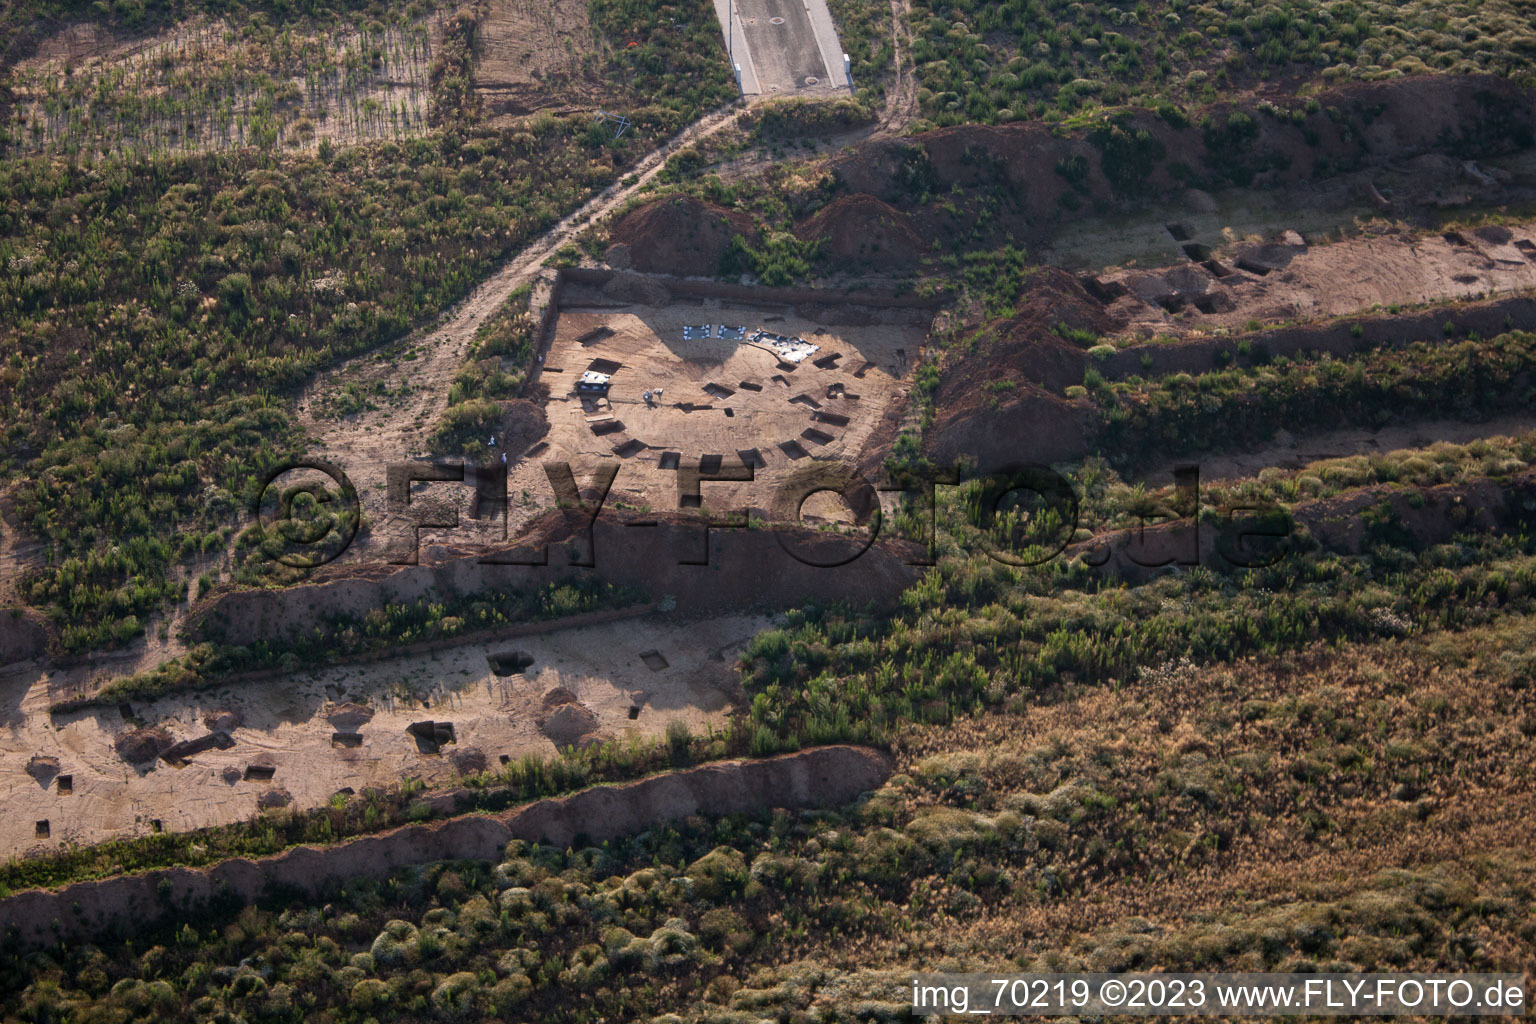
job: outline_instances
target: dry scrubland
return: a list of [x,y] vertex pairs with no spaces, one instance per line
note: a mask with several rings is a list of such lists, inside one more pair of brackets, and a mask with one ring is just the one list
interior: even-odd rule
[[400,138],[425,132],[428,123],[429,69],[444,32],[444,18],[396,16],[388,24],[369,18],[361,26],[302,22],[275,27],[259,17],[242,23],[197,19],[146,39],[120,44],[88,25],[49,42],[44,53],[13,68],[11,120],[4,134],[17,150],[95,157],[127,151],[136,154],[257,147],[351,145],[373,138]]
[[[834,3],[860,86],[856,104],[772,107],[669,156],[652,194],[544,241],[556,261],[848,292],[872,281],[941,306],[921,351],[841,335],[823,309],[774,312],[866,351],[886,409],[857,447],[865,466],[920,476],[964,453],[991,466],[1029,454],[1058,465],[1079,500],[989,515],[984,482],[940,492],[934,566],[884,604],[805,599],[697,666],[713,700],[656,687],[695,727],[626,717],[654,664],[582,672],[592,729],[559,755],[498,703],[486,742],[530,741],[528,758],[450,760],[399,788],[348,793],[327,773],[295,804],[193,833],[134,830],[98,848],[59,849],[0,867],[0,891],[275,852],[702,762],[851,740],[891,749],[898,771],[881,789],[840,810],[702,818],[569,848],[512,843],[497,862],[432,863],[311,899],[273,890],[254,906],[181,907],[173,927],[0,957],[0,1013],[31,1021],[822,1020],[898,1018],[907,972],[928,969],[1531,970],[1536,964],[1531,851],[1536,589],[1536,314],[1526,293],[1534,265],[1530,13],[1522,3]],[[21,569],[13,598],[46,612],[65,651],[123,647],[209,589],[298,583],[240,517],[258,472],[310,444],[304,423],[369,444],[370,423],[408,419],[439,450],[484,455],[483,433],[586,452],[608,445],[550,379],[574,375],[594,323],[620,326],[605,355],[626,363],[608,405],[632,429],[656,427],[775,369],[670,352],[681,323],[745,318],[747,307],[682,305],[653,281],[587,296],[555,321],[561,366],[538,368],[537,287],[476,312],[459,349],[429,350],[418,328],[731,91],[710,4],[596,0],[584,10],[497,2],[481,8],[147,9],[123,0],[101,36],[5,14],[33,48],[9,61],[7,162],[0,170],[0,382],[5,567]],[[204,643],[99,692],[85,671],[51,694],[46,671],[8,684],[33,735],[127,711],[125,725],[189,727],[250,668],[314,676],[269,736],[254,708],[243,740],[262,744],[293,722],[322,749],[328,700],[420,701],[430,682],[346,664],[408,642],[478,644],[509,623],[678,600],[591,580],[338,610],[321,635]],[[1290,532],[1285,558],[1235,572],[1220,534],[1240,504]],[[1201,523],[1203,566],[1151,571],[1125,554],[1143,519],[1158,545]],[[1040,263],[1053,238],[1111,223],[1129,239],[1081,245],[1075,273]],[[1197,508],[1166,479],[1169,462],[1224,458]],[[631,386],[659,369],[690,409],[643,412]],[[1325,303],[1328,281],[1375,259],[1405,266]],[[360,369],[297,416],[291,398],[349,356]],[[733,416],[690,427],[701,444],[724,446],[723,423],[745,426],[766,385]],[[986,545],[1063,556],[1029,568],[986,557]],[[584,109],[599,102],[635,118],[623,140]],[[1295,207],[1309,216],[1295,238],[1261,226]],[[916,536],[918,510],[895,507],[892,527]],[[29,808],[85,797],[29,790]],[[802,375],[828,393],[842,367]],[[422,762],[394,735],[397,764]],[[1166,198],[1200,215],[1171,221]]]
[[256,1020],[479,1018],[571,1020],[677,1014],[684,1020],[808,1020],[899,1017],[905,974],[914,969],[1183,970],[1529,970],[1536,942],[1528,911],[1533,895],[1530,733],[1536,729],[1527,618],[1514,615],[1488,628],[1199,668],[1181,660],[1143,671],[1116,688],[1071,686],[1009,695],[1006,710],[894,735],[899,774],[846,810],[693,821],[626,840],[560,850],[513,842],[500,863],[451,862],[340,890],[321,908],[297,904],[199,915],[126,948],[85,946],[13,962],[8,1010],[35,1019],[204,1019],[224,1012]]

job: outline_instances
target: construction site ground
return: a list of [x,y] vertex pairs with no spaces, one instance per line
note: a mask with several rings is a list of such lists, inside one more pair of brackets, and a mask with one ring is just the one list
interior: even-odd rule
[[[372,662],[295,673],[285,677],[129,704],[135,722],[162,725],[177,742],[209,735],[208,715],[232,711],[241,723],[228,732],[233,745],[195,753],[184,765],[127,763],[114,748],[114,739],[134,727],[117,708],[51,716],[47,710],[54,677],[23,665],[0,673],[0,693],[11,712],[0,740],[0,856],[163,831],[182,831],[248,819],[263,806],[321,807],[342,789],[391,788],[412,777],[436,788],[480,766],[494,770],[506,759],[555,755],[558,744],[596,739],[658,738],[674,720],[697,732],[722,724],[737,701],[734,661],[749,639],[772,624],[765,616],[736,615],[689,621],[656,614]],[[451,722],[456,740],[433,752],[406,729],[421,721]],[[57,771],[36,777],[26,769],[34,757],[57,759]],[[37,838],[37,822],[49,822],[48,839]],[[521,672],[497,675],[524,660],[531,661]]]
[[[704,504],[721,509],[771,508],[775,489],[788,475],[817,461],[839,461],[853,467],[871,442],[890,411],[905,402],[912,367],[928,329],[931,313],[907,309],[863,310],[872,323],[839,323],[802,316],[794,307],[734,305],[708,299],[701,304],[607,308],[565,307],[558,316],[540,378],[550,391],[548,448],[538,458],[589,466],[595,458],[621,464],[610,499],[656,509],[679,508],[676,468],[754,465],[754,481],[705,483]],[[820,349],[797,364],[786,363],[765,346],[718,338],[721,325],[802,338]],[[582,397],[575,391],[580,374],[593,366],[613,374],[607,398]],[[684,340],[685,325],[714,327],[711,339]]]

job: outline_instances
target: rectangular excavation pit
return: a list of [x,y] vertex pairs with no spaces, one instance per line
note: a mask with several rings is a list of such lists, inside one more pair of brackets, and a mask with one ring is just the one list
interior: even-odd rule
[[1530,259],[1536,259],[1536,243],[1526,239],[1515,240],[1513,245]]
[[738,387],[742,390],[754,392],[760,392],[764,389],[762,385],[754,382],[746,381],[740,381]]
[[677,470],[680,464],[680,452],[674,451],[665,451],[661,455],[658,461],[658,468],[662,470]]
[[1175,241],[1182,242],[1188,241],[1192,237],[1187,227],[1181,223],[1174,222],[1165,225],[1166,229]]
[[541,440],[528,450],[527,457],[530,458],[541,454],[549,448],[548,442]]
[[1212,251],[1209,247],[1199,243],[1190,242],[1182,245],[1181,248],[1187,257],[1196,262],[1202,262],[1210,258]]
[[876,364],[866,360],[853,375],[856,378],[863,379],[867,372],[871,369],[875,368]]
[[715,407],[711,404],[697,404],[688,402],[675,403],[674,407],[685,413],[685,414],[700,411],[710,410]]
[[622,421],[615,419],[608,419],[595,422],[590,424],[591,431],[594,435],[601,436],[622,431],[626,427]]
[[1237,268],[1262,277],[1270,273],[1271,268],[1246,257],[1240,257],[1236,262]]
[[843,357],[842,353],[833,353],[822,357],[813,361],[813,365],[819,368],[826,369],[834,368],[839,360]]
[[833,436],[822,431],[812,428],[808,428],[801,433],[801,437],[815,444],[826,446],[834,440]]
[[641,711],[640,705],[631,705],[628,710],[628,720],[637,720]]
[[243,775],[244,781],[258,781],[263,782],[272,780],[276,770],[275,766],[263,764],[248,764]]
[[802,404],[813,410],[817,410],[821,408],[821,404],[816,400],[806,393],[792,397],[789,401],[793,404]]
[[1103,305],[1107,305],[1126,294],[1128,290],[1124,284],[1116,281],[1105,281],[1094,275],[1084,275],[1078,279],[1083,287],[1092,297]]
[[164,828],[162,819],[152,819],[150,822],[152,832],[158,834],[163,833]]
[[850,418],[844,415],[823,411],[816,412],[813,416],[813,420],[836,426],[847,426],[849,422]]
[[789,387],[789,382],[783,375],[774,375],[771,379],[782,386]]
[[1207,259],[1200,264],[1217,278],[1224,278],[1232,275],[1233,271],[1225,265],[1214,259]]
[[331,740],[333,746],[348,748],[360,748],[364,740],[360,733],[352,732],[333,732]]
[[737,454],[741,461],[744,465],[756,468],[766,468],[766,463],[759,450],[755,449],[738,450]]
[[648,447],[644,442],[632,438],[619,445],[615,446],[613,450],[618,457],[626,459],[631,458],[637,455]]
[[704,392],[715,398],[725,399],[734,395],[735,391],[720,385],[712,383],[707,383],[703,388]]
[[413,723],[406,728],[407,733],[416,738],[422,743],[430,745],[439,745],[456,741],[454,727],[451,722],[427,720]]
[[524,650],[507,650],[487,654],[487,661],[492,673],[501,678],[526,675],[526,670],[535,663],[534,657]]
[[599,373],[597,374],[611,375],[617,372],[622,367],[622,363],[612,360],[604,358],[596,358],[589,363],[586,372]]
[[786,456],[792,460],[796,460],[804,458],[809,455],[805,448],[796,441],[791,439],[778,444],[779,449],[784,452]]
[[1469,242],[1460,232],[1454,231],[1449,231],[1442,234],[1443,239],[1451,245],[1464,247],[1469,246]]
[[598,326],[578,336],[577,341],[580,345],[587,346],[606,339],[615,334],[614,328],[606,326]]
[[56,780],[57,784],[57,790],[60,795],[71,795],[73,790],[72,783],[72,775],[65,775],[59,775]]
[[734,418],[734,410],[730,407],[725,407],[723,411],[727,418]]
[[777,365],[778,369],[787,373],[793,372],[798,369],[798,365],[780,360]]
[[647,668],[653,671],[660,671],[670,667],[668,660],[657,650],[653,649],[641,652],[640,657]]
[[1158,298],[1157,303],[1168,312],[1173,313],[1177,313],[1183,310],[1186,305],[1186,299],[1181,295],[1176,293]]
[[45,819],[35,821],[35,837],[41,839],[45,839],[50,837],[51,831],[50,821]]
[[711,476],[718,474],[723,463],[723,456],[718,454],[707,454],[700,457],[699,470],[702,475]]

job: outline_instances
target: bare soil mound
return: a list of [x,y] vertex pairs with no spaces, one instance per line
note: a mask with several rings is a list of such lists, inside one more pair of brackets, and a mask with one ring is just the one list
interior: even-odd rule
[[46,620],[34,610],[15,608],[0,608],[0,666],[26,661],[44,655],[49,645],[50,633]]
[[820,240],[822,258],[842,272],[873,271],[910,271],[918,266],[926,247],[921,237],[913,228],[909,217],[874,196],[861,193],[838,198],[796,228],[795,234],[803,240]]
[[[873,194],[909,215],[922,238],[964,241],[976,222],[940,206],[956,186],[969,195],[1002,199],[983,224],[997,240],[1009,236],[1035,247],[1078,211],[1118,202],[1141,203],[1188,188],[1270,187],[1350,174],[1440,153],[1455,159],[1446,165],[1459,175],[1464,162],[1527,149],[1536,141],[1536,91],[1496,77],[1435,75],[1375,83],[1356,83],[1318,95],[1314,104],[1285,97],[1286,116],[1253,100],[1215,105],[1184,120],[1137,108],[1064,136],[1036,123],[951,126],[909,137],[872,139],[833,159],[830,168],[845,192]],[[1508,201],[1499,184],[1490,177],[1477,187],[1486,201]],[[1437,201],[1432,188],[1416,200],[1430,205]]]
[[927,448],[942,463],[961,457],[973,459],[984,469],[1020,462],[1048,462],[1087,453],[1088,409],[1056,397],[1064,388],[1081,382],[1090,360],[1082,346],[1066,338],[1073,330],[1105,335],[1120,326],[1070,273],[1044,266],[1030,276],[1018,313],[999,324],[991,339],[944,367],[935,400],[935,421],[924,437]]
[[756,242],[756,232],[750,218],[743,213],[727,210],[692,197],[674,197],[650,203],[630,211],[613,227],[611,241],[628,246],[631,267],[637,271],[682,276],[715,276],[734,236],[741,235],[751,242]]
[[136,729],[119,735],[114,741],[114,747],[119,755],[126,762],[137,765],[153,762],[175,742],[166,730],[158,726]]
[[549,428],[549,423],[542,403],[526,399],[514,399],[504,403],[498,444],[510,457],[522,454],[547,435]]

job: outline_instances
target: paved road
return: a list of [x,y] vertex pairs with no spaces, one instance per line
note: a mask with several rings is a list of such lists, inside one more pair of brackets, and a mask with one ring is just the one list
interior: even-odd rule
[[824,0],[714,0],[723,27],[729,17],[734,30],[729,42],[736,63],[742,68],[742,89],[749,97],[849,91],[843,68],[840,43]]

